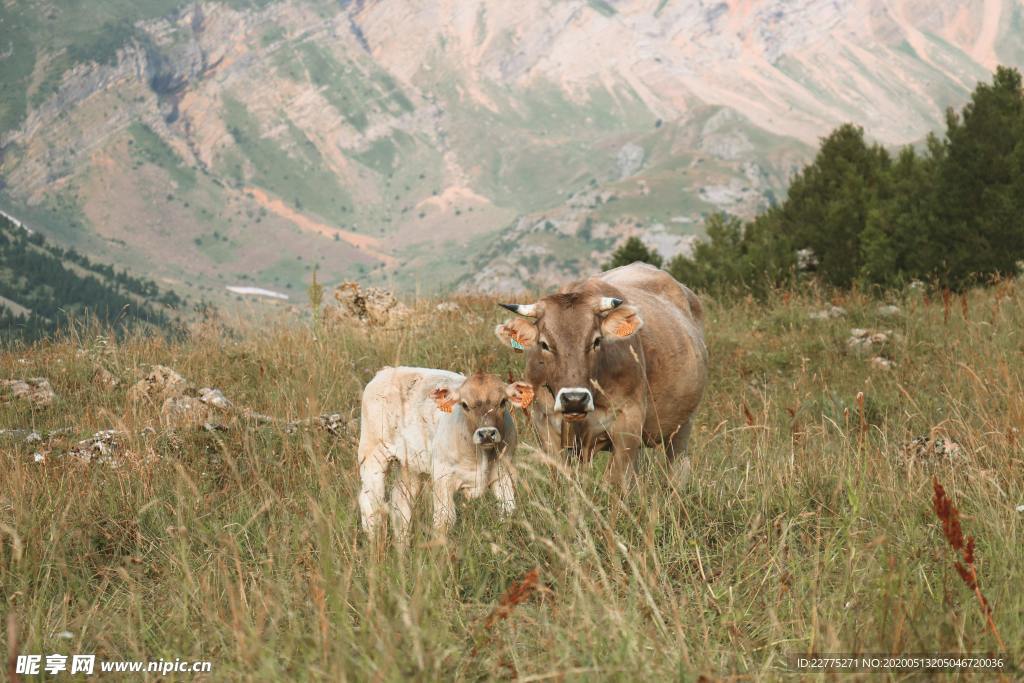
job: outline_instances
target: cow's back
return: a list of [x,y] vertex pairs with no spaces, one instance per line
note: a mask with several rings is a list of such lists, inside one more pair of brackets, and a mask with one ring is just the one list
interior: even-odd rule
[[701,302],[694,292],[661,269],[643,262],[637,262],[616,268],[602,273],[597,278],[622,290],[626,293],[635,295],[641,293],[654,296],[671,303],[702,327],[704,314]]

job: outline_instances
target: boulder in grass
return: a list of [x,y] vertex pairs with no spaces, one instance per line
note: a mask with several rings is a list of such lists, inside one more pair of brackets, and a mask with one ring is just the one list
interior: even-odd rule
[[843,317],[846,317],[846,310],[840,306],[830,305],[822,310],[811,312],[808,317],[813,320],[825,320]]
[[129,389],[128,393],[129,399],[136,403],[145,401],[158,402],[170,397],[183,395],[189,387],[189,383],[178,373],[172,369],[162,365],[154,365],[144,377]]
[[115,466],[119,464],[115,457],[116,452],[123,449],[123,435],[116,430],[105,430],[95,433],[92,437],[82,440],[67,452],[67,456],[73,457],[87,464],[94,462]]
[[339,305],[326,307],[325,317],[329,319],[355,321],[374,327],[389,327],[409,317],[411,311],[389,291],[373,287],[363,288],[356,282],[346,282],[334,289],[334,297]]
[[198,396],[199,400],[206,404],[221,410],[231,410],[233,406],[232,402],[218,389],[207,387],[199,389]]
[[165,399],[161,409],[160,417],[162,426],[168,430],[193,429],[202,429],[207,424],[216,424],[221,412],[197,396],[172,396]]
[[933,437],[927,436],[919,436],[914,438],[903,447],[903,454],[907,459],[931,463],[956,460],[964,457],[964,450],[958,443],[946,437],[940,436]]
[[895,367],[895,362],[883,356],[876,356],[870,359],[870,364],[873,369],[888,371]]
[[440,313],[444,313],[455,314],[461,312],[461,307],[456,301],[445,301],[440,303],[435,306],[435,310]]
[[35,407],[46,407],[52,404],[57,397],[47,378],[36,378],[22,379],[0,380],[0,402],[8,402],[13,400],[24,401]]
[[93,375],[92,380],[95,385],[105,390],[109,391],[114,389],[120,385],[120,380],[113,374],[103,366],[97,366]]
[[853,351],[866,352],[889,343],[892,337],[892,330],[882,332],[861,328],[854,328],[850,330],[851,334],[846,343]]

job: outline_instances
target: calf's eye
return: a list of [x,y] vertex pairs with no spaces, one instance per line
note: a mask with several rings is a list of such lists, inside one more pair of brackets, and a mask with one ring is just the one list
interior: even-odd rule
[[468,403],[466,401],[462,401],[461,400],[460,405],[463,409],[463,410],[468,411],[469,409]]
[[545,341],[541,341],[540,344],[540,348],[544,351],[550,351],[550,347]]
[[601,337],[598,337],[594,339],[593,344],[593,349],[598,349],[601,345]]

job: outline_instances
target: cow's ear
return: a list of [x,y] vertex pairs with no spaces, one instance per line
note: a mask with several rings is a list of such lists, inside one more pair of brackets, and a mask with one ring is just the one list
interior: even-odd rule
[[451,413],[455,405],[459,400],[459,395],[457,391],[446,385],[440,385],[431,392],[430,396],[435,402],[439,410],[446,413]]
[[524,318],[509,319],[495,327],[495,334],[504,345],[510,346],[516,351],[521,352],[535,346],[538,335],[536,323]]
[[619,338],[625,338],[634,334],[642,328],[644,322],[637,307],[627,304],[621,304],[605,315],[601,322],[602,333],[607,336]]
[[534,398],[534,390],[531,384],[521,381],[516,381],[506,386],[506,394],[510,401],[514,404],[525,410],[529,407]]

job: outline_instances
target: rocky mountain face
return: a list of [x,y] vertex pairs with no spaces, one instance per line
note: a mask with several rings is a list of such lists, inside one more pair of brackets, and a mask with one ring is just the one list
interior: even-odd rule
[[232,0],[200,2],[153,0],[130,4],[96,0],[87,7],[37,0],[0,6],[0,172],[0,206],[66,245],[209,296],[233,284],[300,292],[315,267],[323,279],[359,278],[422,291],[451,287],[493,292],[547,284],[596,270],[619,241],[635,233],[668,256],[686,249],[709,211],[750,215],[784,193],[788,177],[811,155],[817,139],[841,122],[853,120],[886,145],[918,142],[998,64],[1024,65],[1024,5],[1017,0],[887,0],[731,0],[723,2],[652,0],[412,0]]

